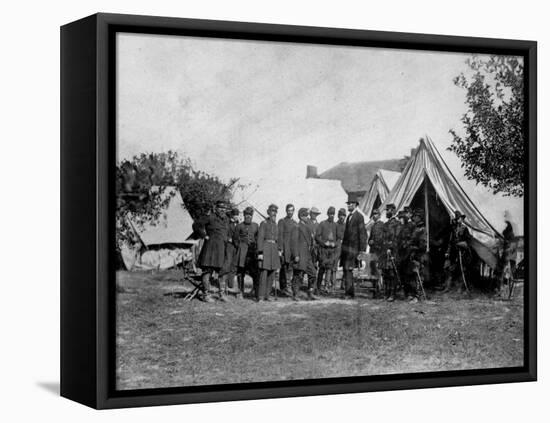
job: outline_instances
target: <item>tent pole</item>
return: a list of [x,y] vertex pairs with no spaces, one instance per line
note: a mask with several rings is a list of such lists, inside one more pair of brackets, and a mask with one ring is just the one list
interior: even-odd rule
[[424,180],[424,198],[425,218],[425,222],[427,239],[426,250],[429,254],[430,250],[430,235],[429,218],[428,197],[428,179],[426,174],[425,173]]

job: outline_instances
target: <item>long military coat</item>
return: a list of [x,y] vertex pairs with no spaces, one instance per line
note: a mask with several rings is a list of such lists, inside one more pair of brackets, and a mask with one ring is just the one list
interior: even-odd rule
[[[337,245],[337,224],[333,220],[332,222],[327,219],[319,224],[315,233],[315,240],[318,247],[318,253],[319,263],[322,267],[333,268],[338,258],[336,255],[337,251],[336,247]],[[330,245],[326,245],[327,241]]]
[[357,211],[355,211],[346,217],[346,224],[343,237],[341,250],[340,261],[341,264],[344,268],[349,269],[358,266],[357,258],[358,254],[366,250],[367,241],[366,230],[363,215]]
[[297,224],[297,222],[291,218],[285,217],[280,219],[278,223],[278,239],[280,246],[282,250],[282,261],[286,264],[291,262],[291,254],[290,250],[291,236],[292,230]]
[[426,259],[425,255],[428,241],[426,229],[422,221],[418,225],[414,225],[410,239],[409,248],[409,253],[405,272],[408,274],[414,274],[415,269],[421,270]]
[[411,253],[411,241],[416,225],[412,221],[408,221],[404,224],[399,225],[399,230],[397,234],[396,244],[397,260],[400,261],[407,261],[409,256]]
[[234,236],[234,241],[237,246],[237,251],[235,263],[237,267],[245,267],[247,262],[247,257],[254,256],[254,260],[256,260],[257,246],[257,239],[259,227],[257,223],[253,222],[249,224],[242,222],[237,225]]
[[225,258],[225,244],[228,239],[229,223],[227,217],[212,213],[205,221],[199,231],[202,238],[208,237],[204,242],[203,246],[200,253],[198,262],[200,268],[210,268],[219,269],[223,266]]
[[228,233],[225,245],[224,263],[221,270],[222,273],[228,273],[236,271],[236,256],[237,250],[234,239],[237,224],[233,222],[228,222]]
[[278,270],[280,267],[279,248],[278,241],[278,229],[277,224],[269,219],[267,219],[260,223],[257,242],[258,253],[263,255],[263,259],[259,263],[259,268],[265,270]]
[[384,238],[384,222],[378,220],[371,226],[370,233],[368,241],[370,248],[370,253],[379,255],[383,252]]
[[[293,266],[295,270],[307,271],[309,269],[313,266],[313,259],[312,255],[314,239],[314,236],[311,225],[300,222],[293,229],[291,236],[291,255],[293,262]],[[299,259],[298,262],[294,262],[295,257]]]
[[381,260],[380,264],[382,268],[387,269],[393,269],[393,264],[390,258],[387,254],[387,251],[390,250],[395,262],[397,253],[398,245],[398,236],[400,229],[401,224],[398,219],[394,216],[384,223],[384,249]]

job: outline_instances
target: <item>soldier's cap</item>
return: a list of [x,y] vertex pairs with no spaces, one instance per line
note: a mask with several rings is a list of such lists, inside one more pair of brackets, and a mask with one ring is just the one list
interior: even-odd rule
[[309,212],[312,214],[321,214],[321,213],[317,207],[312,207]]
[[236,208],[232,208],[230,214],[232,216],[238,216],[240,213],[238,209]]
[[412,211],[411,207],[409,206],[405,206],[403,209],[404,212],[407,213],[411,213]]
[[396,208],[395,204],[391,203],[389,204],[387,204],[385,208],[387,210],[395,210]]
[[327,212],[328,215],[333,214],[334,216],[335,212],[335,208],[332,206],[330,206],[327,211]]
[[405,210],[401,210],[397,213],[397,217],[399,218],[406,217],[406,213],[407,214]]
[[254,208],[249,206],[245,208],[243,212],[243,215],[248,215],[252,216],[254,213]]
[[344,208],[340,208],[338,212],[338,216],[346,216],[347,213],[345,209]]
[[371,213],[371,217],[375,215],[379,215],[381,214],[379,209],[373,209]]
[[466,215],[461,212],[462,211],[457,210],[453,213],[455,214],[455,218],[464,218],[465,220],[466,216]]
[[310,211],[306,208],[303,207],[299,209],[298,214],[299,217],[306,216],[307,216],[309,212]]
[[274,204],[273,204],[269,205],[269,206],[267,210],[268,212],[273,211],[277,212],[278,210],[278,206]]
[[228,205],[225,201],[221,200],[217,200],[219,201],[216,201],[215,205],[220,208],[227,208],[228,206]]

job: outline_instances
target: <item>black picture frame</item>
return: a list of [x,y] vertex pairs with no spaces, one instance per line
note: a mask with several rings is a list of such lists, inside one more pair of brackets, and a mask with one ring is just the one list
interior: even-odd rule
[[[537,379],[536,262],[537,227],[536,178],[537,43],[533,41],[524,41],[342,29],[125,15],[99,13],[61,27],[61,396],[98,409],[314,395],[530,381]],[[293,381],[120,391],[114,390],[114,320],[115,314],[114,245],[115,93],[115,36],[117,32],[130,32],[325,44],[456,52],[507,54],[522,56],[525,64],[526,124],[527,144],[525,186],[525,255],[529,260],[526,268],[524,293],[525,309],[524,366],[515,368],[438,372]]]

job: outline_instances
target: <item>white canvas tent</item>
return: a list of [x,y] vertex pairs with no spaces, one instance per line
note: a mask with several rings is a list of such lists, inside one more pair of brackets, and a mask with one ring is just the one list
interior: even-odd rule
[[192,227],[193,221],[186,209],[179,191],[174,187],[166,187],[161,195],[163,199],[170,198],[168,205],[159,218],[154,222],[147,223],[141,226],[136,223],[134,219],[128,217],[129,222],[134,231],[136,241],[135,245],[125,245],[121,247],[121,255],[127,270],[146,270],[155,269],[160,270],[173,267],[182,262],[182,258],[187,258],[191,255],[192,260],[193,250],[198,241],[188,240],[193,231]]
[[347,195],[339,180],[308,178],[296,180],[282,176],[250,183],[248,188],[235,194],[233,200],[241,210],[250,205],[257,209],[254,218],[256,222],[263,220],[259,213],[266,215],[267,207],[272,203],[279,206],[278,219],[284,217],[286,204],[294,204],[296,211],[295,217],[297,220],[297,210],[302,207],[310,208],[316,206],[320,211],[319,221],[325,220],[327,211],[330,206],[336,207],[336,212],[339,208],[346,207]]
[[500,235],[473,203],[451,172],[430,138],[421,139],[418,147],[403,171],[395,185],[381,206],[382,207],[393,202],[399,211],[405,206],[421,207],[426,213],[426,227],[430,240],[432,237],[429,230],[435,231],[437,226],[432,220],[437,217],[435,213],[437,209],[446,210],[446,216],[442,216],[448,223],[455,210],[459,210],[467,216],[465,222],[473,236],[471,246],[482,260],[493,269],[496,265],[497,259],[495,248]]
[[379,207],[384,201],[393,187],[395,185],[401,174],[400,172],[389,171],[383,169],[379,169],[372,181],[368,191],[367,192],[360,201],[359,208],[363,213],[366,216],[370,218],[373,209]]

